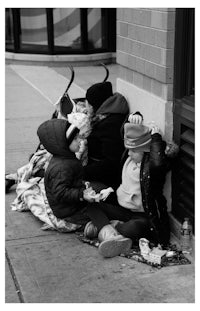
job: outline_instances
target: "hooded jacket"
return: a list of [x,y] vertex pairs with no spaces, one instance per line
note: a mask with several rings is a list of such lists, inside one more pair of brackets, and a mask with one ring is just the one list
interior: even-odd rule
[[88,165],[84,167],[84,179],[91,181],[99,181],[116,189],[119,184],[120,180],[120,160],[124,150],[124,144],[120,134],[120,129],[129,111],[128,104],[124,96],[123,97],[120,93],[116,93],[104,101],[97,111],[92,123],[92,131],[88,138]]
[[75,154],[70,151],[68,145],[66,138],[66,131],[69,123],[65,120],[57,119],[52,119],[45,122],[39,126],[37,133],[42,144],[53,156],[49,163],[49,164],[45,173],[44,181],[47,199],[52,210],[55,216],[61,219],[71,215],[81,208],[83,204],[80,200],[83,196],[83,191],[85,188],[82,182],[82,166],[80,162],[76,157]]

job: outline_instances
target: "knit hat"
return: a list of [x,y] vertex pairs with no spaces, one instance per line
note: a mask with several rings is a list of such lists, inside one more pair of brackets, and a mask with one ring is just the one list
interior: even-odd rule
[[66,137],[68,144],[69,145],[70,145],[75,137],[79,132],[80,130],[74,125],[67,122],[68,124],[67,123],[66,133]]
[[106,99],[113,95],[112,86],[111,82],[106,81],[108,82],[97,83],[93,85],[87,90],[86,94],[86,98],[91,106],[93,107],[94,111],[98,111],[97,110],[102,104]]
[[141,151],[148,152],[150,151],[151,135],[149,132],[149,128],[148,127],[141,124],[125,123],[124,128],[124,141],[125,147],[129,149],[133,149],[136,151]]

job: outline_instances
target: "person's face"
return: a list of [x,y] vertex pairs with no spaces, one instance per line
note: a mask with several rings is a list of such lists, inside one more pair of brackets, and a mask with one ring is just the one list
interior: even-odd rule
[[81,139],[80,135],[78,134],[77,134],[69,146],[70,151],[72,151],[74,153],[78,152],[80,147]]
[[135,163],[140,163],[142,160],[144,153],[143,151],[137,152],[139,151],[134,151],[134,149],[129,149],[128,154]]

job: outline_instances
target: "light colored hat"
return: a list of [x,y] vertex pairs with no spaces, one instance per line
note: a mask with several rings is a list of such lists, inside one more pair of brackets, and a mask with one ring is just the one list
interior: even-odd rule
[[125,147],[129,149],[133,149],[136,151],[141,151],[148,152],[150,151],[151,135],[149,132],[149,128],[146,126],[141,124],[125,123],[124,128],[124,143]]

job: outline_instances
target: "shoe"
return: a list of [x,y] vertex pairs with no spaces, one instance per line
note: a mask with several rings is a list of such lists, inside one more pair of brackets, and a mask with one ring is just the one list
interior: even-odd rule
[[131,248],[132,244],[132,240],[123,236],[118,233],[116,229],[112,227],[113,226],[109,224],[109,225],[104,226],[100,231],[98,235],[99,241],[101,242],[98,249],[100,254],[104,257],[107,258],[111,258],[117,256],[121,254],[126,254]]
[[84,236],[90,239],[97,238],[98,236],[98,230],[96,226],[91,222],[93,221],[91,221],[87,223],[84,230]]
[[115,220],[111,220],[110,223],[115,229],[118,224],[123,224],[124,222],[123,221]]
[[15,180],[10,179],[6,179],[5,177],[5,193],[8,193],[11,187],[15,184]]

